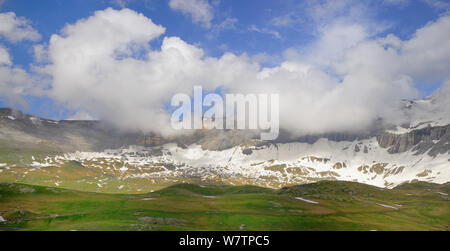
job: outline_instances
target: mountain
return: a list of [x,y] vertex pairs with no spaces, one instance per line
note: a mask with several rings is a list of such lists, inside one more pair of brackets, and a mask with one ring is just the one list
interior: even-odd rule
[[387,129],[378,129],[365,134],[333,133],[322,135],[311,135],[295,138],[283,131],[277,141],[265,142],[257,140],[258,134],[250,131],[228,130],[198,130],[187,136],[165,138],[157,135],[121,131],[99,121],[55,121],[32,116],[7,108],[0,110],[0,180],[40,185],[47,185],[88,191],[119,192],[133,193],[158,189],[175,183],[190,182],[206,184],[254,185],[272,188],[277,188],[326,180],[354,181],[381,187],[392,188],[405,182],[420,181],[443,183],[450,182],[450,116],[441,111],[443,99],[435,96],[423,100],[403,101],[403,111],[409,123],[393,124]]
[[223,150],[249,141],[257,136],[256,132],[243,131],[201,130],[195,132],[191,135],[174,138],[164,138],[158,135],[124,131],[110,126],[100,121],[88,121],[66,120],[58,121],[31,116],[10,108],[0,108],[0,147],[5,148],[23,148],[30,149],[43,148],[58,152],[89,151],[102,151],[106,149],[117,148],[124,146],[136,145],[147,146],[158,146],[167,143],[176,143],[180,145],[189,145],[195,143],[201,144],[205,149],[214,150]]

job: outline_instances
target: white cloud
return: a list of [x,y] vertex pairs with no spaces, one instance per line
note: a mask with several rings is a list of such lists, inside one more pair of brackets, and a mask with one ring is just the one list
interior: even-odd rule
[[148,43],[163,34],[165,29],[144,16],[128,9],[120,10],[107,9],[103,11],[98,11],[90,18],[81,20],[64,28],[61,35],[52,35],[48,48],[49,60],[53,63],[45,69],[53,78],[52,88],[49,95],[59,101],[68,103],[74,109],[88,110],[102,119],[114,122],[117,125],[127,129],[155,130],[162,127],[157,123],[164,123],[169,120],[163,108],[163,103],[171,86],[167,86],[165,78],[169,79],[177,77],[170,75],[171,64],[179,64],[177,57],[189,56],[178,52],[177,45],[183,52],[183,46],[190,47],[177,39],[165,39],[162,50],[171,54],[164,63],[153,66],[151,62],[161,60],[157,52],[150,53]]
[[211,22],[214,16],[212,7],[207,0],[170,0],[169,5],[171,9],[182,12],[183,14],[191,16],[194,23],[199,23],[207,28],[211,28]]
[[367,10],[365,12],[366,6],[363,1],[355,0],[310,0],[306,2],[306,8],[308,13],[311,17],[316,23],[324,23],[326,24],[338,17],[345,17],[351,19],[359,18],[368,14]]
[[130,0],[110,0],[111,3],[116,5],[122,8],[125,8],[127,4]]
[[157,5],[159,5],[158,1],[152,0],[103,0],[101,1],[106,2],[114,6],[121,8],[125,8],[130,5],[133,4],[137,4],[142,8],[150,10],[155,10]]
[[450,29],[450,16],[443,16],[436,21],[428,24],[424,27],[417,30],[413,37],[409,40],[403,41],[392,34],[385,37],[373,40],[365,40],[355,46],[345,54],[346,58],[344,62],[337,62],[336,67],[340,69],[348,68],[342,73],[350,72],[355,68],[360,68],[365,65],[370,66],[374,71],[375,69],[381,74],[386,74],[390,72],[394,72],[401,73],[412,78],[416,81],[428,82],[433,81],[441,81],[450,78],[450,72],[446,69],[450,69],[450,45],[443,41],[449,41],[450,37],[450,33],[442,32]]
[[305,56],[309,57],[309,60],[317,64],[325,66],[329,65],[334,61],[341,59],[346,53],[350,49],[354,47],[363,41],[365,41],[369,36],[368,32],[365,26],[357,23],[337,22],[321,28],[318,40],[304,52]]
[[6,13],[0,13],[0,37],[4,37],[9,41],[14,43],[19,41],[26,40],[37,41],[41,39],[41,37],[39,33],[30,26],[30,21],[22,17],[17,17],[14,12],[8,12]]
[[282,63],[281,57],[277,55],[270,55],[266,53],[260,53],[253,55],[251,58],[251,60],[257,63],[269,63],[273,65],[278,65],[281,61]]
[[12,63],[11,58],[8,51],[7,50],[7,49],[0,45],[0,65],[11,65]]
[[236,29],[236,24],[238,23],[238,19],[236,18],[232,18],[228,17],[223,21],[218,24],[213,25],[210,32],[207,36],[210,39],[217,36],[223,31],[228,30],[232,30]]
[[[25,100],[23,99],[24,95],[40,95],[42,91],[41,85],[26,71],[20,67],[14,65],[13,60],[8,51],[1,43],[0,46],[0,96],[7,99],[7,100],[12,106],[17,104],[25,106],[26,104]],[[24,40],[29,40],[36,41],[40,39],[40,34],[31,27],[29,21],[22,17],[17,17],[12,11],[7,13],[0,13],[0,36],[11,42],[18,42]]]
[[436,22],[433,22],[418,30],[413,38],[405,43],[402,49],[402,53],[405,59],[403,63],[408,69],[409,73],[416,78],[423,80],[438,80],[442,78],[450,78],[450,42],[450,32],[445,32],[450,30],[450,16],[444,16]]
[[376,120],[380,117],[393,122],[405,120],[398,108],[399,99],[417,97],[417,91],[414,87],[414,81],[425,79],[449,78],[450,49],[447,44],[450,34],[441,31],[448,29],[450,18],[446,16],[418,30],[412,39],[403,41],[392,35],[377,40],[370,37],[371,29],[362,24],[352,25],[347,22],[340,22],[323,25],[318,39],[311,47],[311,54],[324,55],[318,62],[292,49],[285,52],[285,60],[275,67],[262,68],[258,62],[264,61],[269,55],[248,56],[226,53],[219,58],[205,56],[203,50],[176,37],[164,37],[161,48],[152,49],[147,44],[164,33],[164,28],[155,24],[144,16],[128,9],[120,10],[107,9],[96,13],[91,17],[65,27],[60,35],[53,35],[48,46],[49,64],[44,70],[53,77],[53,81],[49,96],[76,110],[87,111],[99,118],[129,130],[153,131],[167,135],[173,133],[170,126],[170,116],[165,108],[175,93],[192,93],[193,85],[201,85],[207,91],[220,87],[232,93],[280,93],[281,127],[297,135],[314,133],[366,131],[371,128]]
[[309,45],[297,48],[302,56],[303,60],[319,66],[324,69],[330,68],[336,62],[342,61],[349,51],[362,42],[369,40],[387,29],[388,25],[376,19],[370,13],[372,12],[366,1],[348,0],[342,0],[338,1],[332,0],[322,0],[318,1],[307,1],[303,8],[307,9],[305,16],[313,20],[311,24],[310,30],[312,30],[311,34],[315,36],[315,41]]
[[422,0],[425,2],[430,5],[430,6],[440,10],[449,10],[450,8],[450,2],[449,2],[446,0]]
[[384,5],[385,4],[392,5],[399,5],[403,6],[409,4],[410,2],[410,0],[383,0]]
[[249,31],[258,32],[256,33],[266,34],[278,39],[280,39],[282,38],[278,31],[266,28],[259,28],[255,25],[251,25],[249,28]]
[[287,27],[291,26],[296,23],[298,23],[300,19],[293,13],[289,13],[281,16],[275,17],[270,21],[271,25],[278,27]]
[[38,44],[33,46],[33,52],[35,60],[37,63],[46,62],[48,61],[48,57],[46,45],[44,44]]
[[24,95],[38,95],[42,93],[42,89],[38,83],[23,69],[19,67],[14,66],[10,56],[8,52],[4,47],[0,45],[0,97],[7,98],[7,101],[12,105],[20,105],[24,106],[27,104],[23,98]]
[[92,116],[92,115],[87,112],[83,111],[77,111],[76,113],[68,117],[66,120],[96,120],[96,118]]
[[[422,0],[420,1],[427,4],[431,7],[437,10],[441,10],[448,11],[450,8],[450,2],[449,2],[446,0]],[[402,6],[406,6],[412,3],[414,1],[410,0],[384,0],[383,2],[384,4]]]

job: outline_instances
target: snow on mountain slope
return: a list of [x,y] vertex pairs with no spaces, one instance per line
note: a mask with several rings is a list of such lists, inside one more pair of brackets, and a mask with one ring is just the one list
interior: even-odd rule
[[432,95],[426,98],[418,100],[404,100],[402,103],[405,120],[403,126],[396,125],[394,129],[388,131],[389,133],[402,134],[410,132],[414,130],[426,128],[427,126],[434,127],[450,125],[450,85],[444,85]]
[[[185,182],[225,183],[235,185],[242,185],[246,184],[276,188],[325,180],[354,181],[382,187],[392,188],[399,184],[416,180],[439,183],[450,182],[450,115],[448,111],[450,97],[444,92],[439,92],[425,100],[404,101],[403,106],[406,119],[389,130],[383,130],[361,136],[340,134],[332,135],[311,135],[297,139],[284,138],[273,142],[259,142],[245,131],[198,130],[192,136],[170,140],[159,137],[136,134],[121,135],[98,122],[76,122],[54,121],[36,118],[28,115],[16,114],[10,109],[0,109],[0,146],[9,151],[23,150],[27,145],[31,149],[64,145],[60,155],[47,154],[45,158],[32,159],[31,164],[20,163],[24,156],[14,161],[9,157],[0,160],[0,172],[3,177],[28,177],[39,171],[52,184],[64,185],[64,180],[59,175],[69,165],[75,165],[77,178],[69,177],[76,182],[91,182],[100,189],[109,184],[122,190],[124,180],[132,183],[139,179],[152,184],[167,184]],[[87,176],[93,176],[94,180],[85,181]],[[116,148],[111,150],[103,150],[108,147]],[[26,169],[19,172],[19,167]]]
[[[42,163],[35,162],[33,167],[41,167],[61,164],[67,161],[77,161],[87,168],[100,168],[105,174],[110,170],[115,170],[122,179],[135,178],[144,178],[150,180],[163,178],[168,181],[182,177],[187,179],[192,178],[198,178],[205,182],[222,182],[235,185],[250,184],[275,188],[291,185],[315,182],[321,180],[339,180],[352,181],[390,188],[402,183],[416,180],[439,183],[444,183],[450,181],[450,154],[443,154],[433,157],[426,154],[417,155],[412,151],[394,154],[389,153],[386,149],[379,147],[376,137],[367,140],[348,142],[336,142],[322,139],[313,144],[299,143],[274,144],[269,146],[257,147],[248,147],[238,146],[222,151],[215,151],[203,150],[200,145],[195,144],[183,149],[174,144],[167,144],[158,149],[135,146],[101,152],[79,152],[48,158]],[[158,156],[147,154],[159,149],[162,154]]]

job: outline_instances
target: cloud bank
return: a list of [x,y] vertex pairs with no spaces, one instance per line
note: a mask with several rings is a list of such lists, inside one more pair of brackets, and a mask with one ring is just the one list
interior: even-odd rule
[[[450,16],[443,16],[420,29],[409,40],[402,40],[394,35],[372,38],[378,29],[363,22],[357,23],[345,18],[337,18],[332,21],[320,21],[321,25],[315,42],[308,47],[308,52],[287,50],[280,64],[274,67],[262,67],[255,58],[246,54],[238,55],[227,53],[218,58],[207,56],[202,49],[188,43],[177,37],[164,36],[165,28],[153,22],[150,18],[129,9],[115,10],[111,8],[95,12],[91,17],[68,25],[58,34],[53,35],[45,48],[40,47],[38,51],[47,50],[48,63],[39,70],[52,77],[51,88],[46,91],[48,96],[74,110],[86,111],[100,119],[108,121],[122,129],[161,133],[166,136],[174,133],[170,125],[170,116],[166,108],[175,93],[192,94],[193,86],[200,85],[209,92],[221,88],[224,92],[237,93],[280,93],[280,127],[297,136],[335,132],[361,132],[373,129],[374,124],[381,119],[394,123],[404,123],[408,118],[401,109],[399,100],[416,98],[419,94],[413,84],[419,81],[433,81],[450,79],[450,33],[441,31],[450,30]],[[12,73],[10,60],[4,48],[0,48],[0,61]],[[150,46],[151,42],[162,37],[161,47]],[[15,78],[20,78],[21,74],[19,68]],[[450,88],[443,88],[442,92],[447,93]]]

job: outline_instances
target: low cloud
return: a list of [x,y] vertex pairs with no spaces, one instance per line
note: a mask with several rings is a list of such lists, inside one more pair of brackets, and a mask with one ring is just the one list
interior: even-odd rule
[[75,113],[67,118],[66,120],[80,120],[84,121],[89,120],[97,120],[92,115],[87,112],[83,111],[79,111]]

